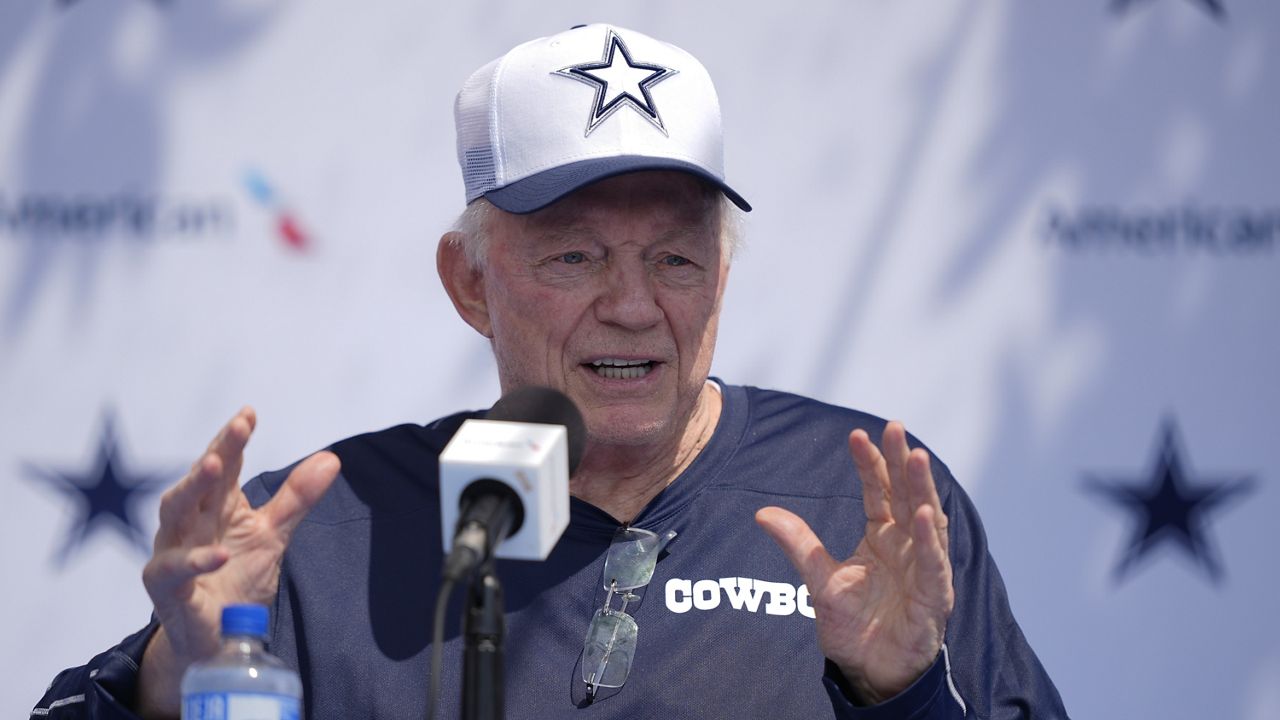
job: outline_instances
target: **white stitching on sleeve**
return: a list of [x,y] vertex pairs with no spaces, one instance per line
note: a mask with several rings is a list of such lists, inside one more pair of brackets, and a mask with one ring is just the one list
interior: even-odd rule
[[967,715],[967,706],[955,685],[952,676],[948,649],[945,642],[942,647],[944,660],[947,684],[951,695],[960,707],[963,714]]

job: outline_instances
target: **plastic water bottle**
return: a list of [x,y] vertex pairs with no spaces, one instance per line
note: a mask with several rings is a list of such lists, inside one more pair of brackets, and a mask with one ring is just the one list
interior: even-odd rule
[[263,645],[268,623],[268,609],[260,605],[230,605],[223,609],[221,618],[222,648],[218,654],[208,660],[193,664],[186,672],[181,683],[182,705],[182,720],[300,720],[302,687],[299,676],[279,659],[266,652]]

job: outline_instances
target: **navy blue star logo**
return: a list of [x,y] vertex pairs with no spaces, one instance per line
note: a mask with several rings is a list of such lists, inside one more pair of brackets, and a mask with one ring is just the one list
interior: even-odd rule
[[27,474],[50,484],[65,495],[75,505],[75,519],[55,557],[58,566],[63,566],[73,551],[83,545],[91,534],[99,528],[110,528],[122,534],[145,556],[151,553],[151,540],[135,513],[136,505],[145,498],[156,493],[173,479],[172,475],[131,471],[124,462],[112,414],[108,412],[103,421],[103,428],[94,460],[89,468],[79,471],[51,470],[27,464]]
[[[1225,20],[1226,16],[1226,11],[1225,7],[1220,0],[1188,0],[1200,6],[1216,19],[1220,21]],[[1139,0],[1113,0],[1113,9],[1118,13],[1123,13],[1127,10]]]
[[1219,584],[1223,575],[1222,565],[1213,548],[1208,532],[1209,516],[1232,500],[1240,498],[1253,489],[1254,478],[1247,476],[1203,478],[1194,483],[1179,440],[1175,422],[1168,417],[1163,424],[1154,463],[1144,478],[1119,478],[1105,479],[1092,475],[1086,477],[1086,488],[1102,496],[1132,514],[1135,521],[1128,545],[1112,574],[1116,582],[1123,580],[1137,562],[1162,545],[1172,544],[1200,567],[1214,584]]
[[574,65],[558,70],[554,74],[565,76],[593,86],[595,90],[595,97],[585,134],[589,136],[598,125],[624,106],[629,106],[666,135],[665,128],[650,91],[653,86],[666,79],[677,74],[676,70],[651,63],[634,61],[624,41],[612,30],[608,31],[602,60]]

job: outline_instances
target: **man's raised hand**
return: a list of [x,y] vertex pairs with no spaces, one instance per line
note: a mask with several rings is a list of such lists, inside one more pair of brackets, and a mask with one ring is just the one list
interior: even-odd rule
[[179,708],[179,683],[187,666],[216,652],[220,644],[219,627],[221,608],[227,604],[251,602],[270,605],[277,590],[281,557],[295,527],[329,487],[339,470],[339,460],[331,451],[315,453],[295,467],[273,498],[258,509],[252,508],[238,486],[244,451],[257,419],[252,409],[245,407],[225,425],[185,476],[162,496],[159,524],[152,557],[143,570],[143,580],[161,625],[144,654],[139,681],[138,712],[145,717],[177,717]]
[[820,648],[839,668],[863,702],[877,703],[900,693],[928,669],[940,650],[954,601],[946,521],[932,477],[928,452],[908,449],[904,426],[894,421],[886,426],[879,450],[861,429],[850,434],[849,445],[861,481],[867,522],[866,533],[850,558],[841,562],[830,555],[806,522],[794,514],[778,507],[766,507],[757,512],[756,520],[778,544],[803,578],[812,596]]

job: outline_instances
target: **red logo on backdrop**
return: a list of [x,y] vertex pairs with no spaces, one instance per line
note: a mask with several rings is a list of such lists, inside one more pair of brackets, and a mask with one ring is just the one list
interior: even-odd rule
[[255,169],[245,174],[244,184],[249,193],[258,204],[273,215],[275,222],[276,233],[281,242],[291,249],[304,252],[310,250],[313,243],[309,234],[305,230],[290,207],[263,174]]

